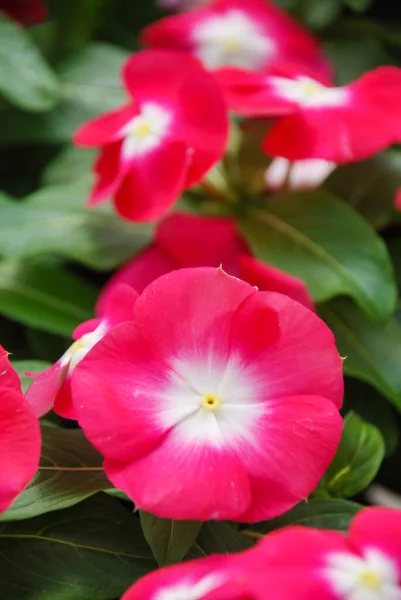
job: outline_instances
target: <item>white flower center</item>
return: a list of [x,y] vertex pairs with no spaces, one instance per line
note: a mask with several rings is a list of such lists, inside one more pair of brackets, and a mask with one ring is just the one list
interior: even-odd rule
[[95,344],[102,339],[106,332],[106,327],[101,323],[94,331],[84,335],[73,343],[61,358],[60,361],[61,367],[68,366],[67,376],[71,376],[72,372],[78,364]]
[[145,103],[141,109],[141,113],[126,124],[122,130],[122,135],[124,139],[122,152],[124,157],[129,158],[148,153],[159,145],[168,132],[172,119],[171,114],[163,107],[154,103]]
[[315,108],[340,106],[346,104],[349,94],[347,89],[343,87],[328,87],[308,77],[301,76],[294,80],[282,77],[272,77],[268,78],[279,96],[292,101],[302,106]]
[[328,556],[325,574],[331,583],[336,593],[344,600],[401,600],[401,589],[398,584],[398,573],[395,563],[379,551],[371,548],[366,551],[364,557],[359,557],[350,553],[335,553]]
[[252,443],[255,422],[263,410],[263,405],[257,401],[258,388],[254,378],[244,371],[240,361],[231,358],[227,364],[212,355],[203,362],[199,360],[174,360],[171,364],[173,371],[170,384],[163,394],[163,409],[160,417],[164,426],[169,427],[180,424],[180,433],[186,441],[204,441],[219,445],[223,443],[235,445],[245,438]]
[[172,587],[161,589],[150,599],[152,600],[199,600],[214,589],[221,584],[221,579],[213,574],[205,577],[196,583],[190,584],[179,584]]
[[200,22],[192,32],[193,40],[196,46],[196,53],[208,69],[216,69],[225,66],[234,66],[247,69],[256,70],[262,69],[267,61],[274,55],[276,48],[275,43],[260,31],[258,24],[252,20],[242,12],[238,10],[231,10],[222,15],[211,17]]

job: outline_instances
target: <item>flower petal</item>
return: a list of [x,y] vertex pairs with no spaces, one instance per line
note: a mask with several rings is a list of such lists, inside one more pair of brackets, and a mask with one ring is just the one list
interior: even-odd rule
[[131,103],[124,106],[120,107],[96,117],[80,126],[73,136],[73,140],[76,145],[82,147],[96,147],[115,142],[123,137],[122,131],[124,127],[128,122],[139,114],[138,108],[135,104]]

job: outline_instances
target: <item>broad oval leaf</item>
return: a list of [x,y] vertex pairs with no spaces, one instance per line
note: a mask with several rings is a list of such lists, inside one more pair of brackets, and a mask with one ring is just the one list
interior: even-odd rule
[[253,526],[251,530],[261,533],[267,533],[286,526],[293,525],[299,525],[321,529],[331,529],[346,532],[350,522],[355,514],[363,507],[356,503],[344,500],[336,499],[311,499],[306,502],[302,502],[286,513],[282,516],[275,519],[259,523]]
[[211,554],[227,554],[240,552],[250,547],[254,544],[255,540],[237,530],[234,525],[224,522],[214,521],[210,521],[204,523],[192,547],[188,553],[186,558],[198,558],[207,556]]
[[159,566],[163,566],[178,562],[183,559],[194,543],[202,526],[202,522],[185,520],[180,521],[169,519],[162,519],[141,510],[140,518],[143,531],[145,538],[150,546]]
[[76,326],[82,322],[93,317],[93,308],[97,295],[97,290],[90,285],[59,266],[40,264],[28,261],[6,260],[0,262],[0,314],[26,325],[45,331],[62,335],[69,337]]
[[378,471],[385,455],[385,446],[383,438],[377,427],[364,421],[351,411],[346,416],[344,420],[344,427],[341,442],[334,459],[325,474],[322,486],[331,496],[340,497],[352,497],[367,487],[374,478]]
[[126,101],[126,96],[122,87],[119,75],[122,64],[130,54],[118,47],[103,43],[94,43],[88,45],[83,49],[70,57],[59,66],[58,73],[60,80],[60,102],[55,109],[45,114],[34,115],[22,114],[16,110],[10,109],[0,111],[0,138],[3,143],[46,142],[68,142],[78,126],[95,116],[112,109]]
[[28,32],[1,12],[0,17],[0,93],[12,103],[25,110],[32,111],[47,111],[54,107],[58,99],[59,91],[57,79],[31,40]]
[[391,262],[386,247],[382,241],[362,218],[344,202],[320,190],[312,193],[279,196],[273,199],[266,210],[254,209],[242,218],[239,225],[259,258],[304,280],[316,302],[322,302],[342,294],[352,296],[362,309],[374,318],[387,318],[395,308],[397,293]]
[[54,429],[50,427],[42,427],[42,451],[39,469],[31,483],[17,498],[9,509],[0,515],[0,521],[13,521],[31,518],[52,511],[60,510],[78,503],[97,492],[105,490],[111,487],[102,467],[103,459],[88,441],[80,429],[72,430]]
[[101,493],[77,506],[24,521],[0,524],[0,550],[1,596],[10,600],[107,600],[118,597],[137,579],[157,567],[144,538],[138,518],[116,500]]
[[[114,214],[111,206],[107,205],[90,210],[84,206],[89,190],[89,182],[80,180],[75,184],[67,183],[45,187],[21,201],[14,201],[0,195],[0,210],[2,217],[2,226],[0,230],[0,255],[12,259],[54,254],[76,261],[97,270],[113,268],[129,258],[150,239],[151,226],[140,226],[121,220]],[[70,172],[70,177],[74,178],[74,174]]]
[[319,307],[319,313],[333,331],[340,354],[345,358],[343,366],[345,373],[369,383],[391,401],[397,409],[401,412],[401,328],[395,320],[391,319],[383,323],[372,322],[349,299],[339,298]]

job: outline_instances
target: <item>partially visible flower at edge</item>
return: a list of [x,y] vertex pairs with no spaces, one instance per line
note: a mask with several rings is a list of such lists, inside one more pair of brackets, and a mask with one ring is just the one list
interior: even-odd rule
[[115,285],[123,283],[131,286],[139,293],[155,279],[164,274],[180,268],[209,266],[214,267],[222,266],[226,272],[247,282],[263,291],[274,291],[287,295],[314,311],[314,304],[304,283],[299,279],[253,257],[249,246],[237,230],[235,223],[231,219],[190,215],[186,213],[176,212],[163,220],[156,229],[154,241],[113,275],[101,292],[96,307],[97,314],[103,314],[107,300]]
[[43,2],[43,0],[0,0],[0,14],[3,12],[13,19],[25,25],[29,25],[37,23],[43,20],[47,17],[47,11]]
[[31,407],[22,394],[21,383],[19,378],[9,361],[7,352],[0,345],[0,512],[5,511],[28,484],[38,469],[41,445],[39,422]]

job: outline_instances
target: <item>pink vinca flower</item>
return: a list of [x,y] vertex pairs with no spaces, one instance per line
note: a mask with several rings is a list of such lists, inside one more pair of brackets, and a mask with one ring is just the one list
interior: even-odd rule
[[272,161],[265,173],[265,179],[267,190],[276,191],[285,188],[292,191],[300,191],[314,189],[320,186],[335,169],[337,164],[321,159],[308,159],[292,162],[284,158],[278,157]]
[[30,406],[23,396],[19,377],[10,364],[7,353],[0,345],[0,494],[0,512],[5,511],[28,484],[38,469],[41,444],[39,422]]
[[65,418],[76,419],[71,397],[71,380],[77,365],[109,330],[120,323],[132,320],[133,316],[133,306],[138,295],[131,287],[124,285],[116,285],[109,295],[104,307],[104,313],[102,318],[95,318],[83,323],[76,328],[72,336],[75,341],[65,353],[52,367],[38,374],[29,374],[36,378],[28,389],[26,397],[38,416],[42,416],[53,408],[56,413]]
[[98,117],[80,127],[74,137],[75,144],[84,147],[101,147],[101,152],[94,166],[98,179],[89,199],[89,206],[95,205],[112,197],[117,211],[121,216],[134,221],[148,221],[161,217],[179,197],[183,190],[200,182],[206,173],[223,155],[228,137],[228,116],[221,92],[213,77],[203,69],[199,62],[192,57],[172,51],[146,50],[133,55],[124,66],[123,73],[124,86],[132,98],[125,106]]
[[[255,590],[255,600],[286,600],[376,600],[401,600],[401,512],[390,509],[371,508],[360,511],[352,522],[347,537],[335,531],[321,531],[300,527],[289,527],[266,536],[260,543],[243,558],[243,568],[253,570],[251,580]],[[263,590],[268,590],[267,596]]]
[[171,48],[192,53],[203,62],[207,69],[216,70],[229,66],[258,71],[266,71],[272,62],[295,61],[307,69],[322,77],[330,77],[331,68],[323,55],[318,42],[309,32],[273,3],[268,0],[216,0],[211,3],[187,13],[167,17],[145,28],[142,33],[142,40],[145,45],[161,48]]
[[395,210],[397,211],[401,211],[401,187],[396,193],[394,198],[393,205]]
[[171,272],[150,284],[134,304],[134,321],[114,328],[100,341],[77,367],[72,383],[72,394],[78,420],[88,438],[105,456],[104,467],[109,479],[132,498],[137,507],[161,517],[179,519],[231,519],[249,522],[263,520],[284,512],[308,495],[315,488],[334,455],[341,436],[342,420],[338,412],[343,392],[342,366],[331,331],[315,313],[286,296],[271,292],[260,292],[250,285],[215,268],[190,268]]
[[301,73],[296,69],[282,66],[269,76],[237,69],[227,69],[219,73],[218,79],[224,90],[229,106],[240,115],[262,117],[279,117],[277,122],[268,133],[263,145],[265,151],[270,155],[283,157],[291,161],[316,158],[337,163],[345,163],[369,157],[400,139],[401,129],[401,106],[397,99],[401,93],[401,69],[394,67],[382,67],[367,73],[354,82],[342,87],[332,87]]
[[194,560],[156,570],[137,581],[123,596],[121,600],[252,600],[246,580],[246,574],[241,567],[241,554],[231,555],[222,556],[213,555],[199,560]]
[[129,285],[139,292],[159,276],[180,268],[205,266],[216,267],[222,266],[227,273],[242,279],[264,291],[274,291],[288,295],[313,310],[314,306],[305,284],[300,280],[276,268],[266,264],[253,257],[247,243],[238,232],[234,222],[230,219],[197,216],[178,212],[165,218],[159,225],[155,233],[155,240],[112,277],[101,292],[97,305],[97,314],[103,314],[105,303],[116,285],[123,283]]
[[37,23],[43,20],[47,17],[47,11],[42,0],[0,0],[0,13],[3,12],[20,23],[27,25]]

